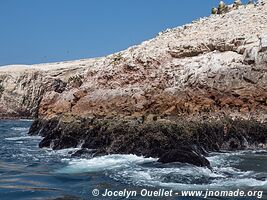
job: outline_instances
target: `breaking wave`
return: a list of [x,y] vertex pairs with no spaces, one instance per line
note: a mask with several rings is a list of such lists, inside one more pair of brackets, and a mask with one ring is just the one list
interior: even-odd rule
[[20,137],[15,137],[5,138],[5,140],[13,141],[22,140],[39,140],[43,137],[39,136],[22,136]]
[[127,168],[134,165],[142,164],[156,161],[158,159],[150,158],[139,157],[135,155],[109,155],[107,156],[97,157],[90,159],[63,159],[63,161],[68,163],[68,166],[64,168],[59,171],[61,173],[77,173],[92,172],[119,169],[123,168]]
[[27,127],[12,127],[11,130],[18,131],[27,131],[30,129]]
[[140,157],[133,155],[110,155],[88,159],[74,159],[70,158],[61,160],[67,164],[67,166],[57,171],[57,173],[81,173],[104,172],[106,175],[115,180],[127,184],[138,186],[163,187],[177,189],[175,190],[190,189],[194,190],[219,189],[223,188],[226,189],[240,188],[247,189],[251,187],[256,187],[267,188],[267,178],[262,174],[250,170],[244,171],[234,166],[243,160],[239,157],[247,152],[238,152],[236,153],[222,153],[212,154],[207,158],[211,163],[213,170],[206,168],[197,167],[192,165],[175,163],[176,164],[161,164],[157,162],[157,159],[151,158]]

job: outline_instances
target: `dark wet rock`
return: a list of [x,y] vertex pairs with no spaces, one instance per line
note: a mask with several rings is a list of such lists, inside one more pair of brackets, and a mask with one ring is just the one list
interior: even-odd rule
[[51,144],[52,139],[48,137],[46,137],[39,143],[39,147],[42,148],[49,148]]
[[43,123],[42,120],[37,119],[35,120],[34,120],[29,130],[29,133],[27,134],[32,135],[39,135],[40,129],[41,131],[42,123]]
[[90,158],[94,156],[97,151],[98,150],[92,149],[83,148],[79,150],[78,150],[71,155],[73,157],[84,157],[88,158],[88,157]]
[[68,136],[62,136],[61,138],[54,140],[53,146],[51,147],[55,150],[59,150],[61,149],[68,148],[77,147],[78,143],[78,142],[74,137]]
[[194,149],[189,150],[186,148],[180,148],[182,149],[177,149],[171,150],[167,152],[160,157],[158,161],[162,163],[170,163],[177,162],[186,163],[201,167],[207,167],[211,169],[210,163],[209,162],[205,157],[198,153],[193,150]]
[[[45,137],[46,137],[56,129],[59,123],[59,122],[60,121],[55,118],[48,120],[40,119],[36,119],[32,124],[30,128],[29,133],[31,135],[39,135]],[[59,129],[59,128],[57,129],[58,131]]]
[[224,142],[221,148],[223,149],[230,150],[241,150],[248,149],[251,147],[256,147],[260,145],[258,144],[266,144],[267,142],[267,125],[266,123],[262,123],[255,120],[229,120],[225,125],[226,127],[224,137]]
[[260,144],[266,144],[267,132],[267,125],[253,120],[232,120],[228,118],[217,120],[187,121],[186,120],[168,121],[163,122],[155,121],[147,123],[139,123],[133,120],[105,119],[78,119],[74,120],[70,123],[60,121],[55,118],[50,120],[36,120],[33,124],[30,130],[30,134],[38,134],[44,137],[40,144],[40,147],[51,147],[54,149],[61,149],[75,147],[82,143],[82,150],[77,152],[72,156],[91,156],[92,152],[88,149],[96,149],[93,153],[96,156],[111,154],[135,154],[141,156],[160,158],[161,162],[180,162],[209,167],[209,164],[203,156],[212,151],[228,150],[239,150],[256,147]]

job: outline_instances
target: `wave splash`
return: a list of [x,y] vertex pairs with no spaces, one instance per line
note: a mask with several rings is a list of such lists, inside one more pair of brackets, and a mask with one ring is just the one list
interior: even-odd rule
[[142,164],[157,161],[157,159],[151,158],[139,157],[135,155],[106,155],[108,156],[96,157],[95,157],[91,159],[62,159],[62,161],[67,163],[69,165],[64,168],[58,171],[60,173],[77,173],[94,172],[118,169],[127,168],[131,166],[137,166],[138,164]]
[[43,138],[40,136],[21,136],[19,137],[14,137],[6,138],[4,139],[10,141],[25,140],[39,140]]
[[228,189],[240,188],[247,189],[253,187],[259,187],[267,189],[267,181],[266,176],[264,179],[264,174],[257,173],[253,171],[242,171],[236,167],[242,160],[240,157],[248,152],[238,152],[236,153],[217,153],[211,154],[208,158],[213,168],[212,171],[206,168],[196,167],[195,166],[178,163],[174,164],[161,164],[155,161],[159,159],[140,157],[133,155],[110,155],[88,159],[74,159],[70,158],[61,160],[68,166],[56,171],[59,173],[82,173],[103,172],[112,179],[128,184],[137,186],[160,187],[172,188],[177,190],[190,189],[194,190],[219,189],[223,188]]

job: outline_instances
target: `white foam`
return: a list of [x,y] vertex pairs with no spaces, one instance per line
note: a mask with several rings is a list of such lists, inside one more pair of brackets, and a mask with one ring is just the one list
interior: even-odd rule
[[[176,183],[170,182],[172,183],[166,183],[158,181],[154,181],[153,184],[154,186],[170,188],[177,190],[206,190],[207,188],[210,190],[214,190],[227,189],[231,190],[243,188],[243,189],[247,188],[256,187],[260,187],[263,189],[267,189],[267,181],[262,181],[250,178],[244,179],[236,179],[232,178],[234,179],[229,179],[217,180],[213,183],[209,184],[188,184]],[[148,184],[148,186],[150,185],[152,184]]]
[[31,122],[35,121],[32,119],[19,119],[19,121]]
[[143,167],[141,166],[137,168],[136,167],[132,167],[122,170],[116,170],[112,172],[109,176],[117,180],[124,180],[124,182],[140,186],[146,185],[147,186],[160,186],[162,183],[164,186],[165,178],[167,177],[176,178],[176,180],[180,179],[182,181],[185,177],[189,180],[190,179],[193,181],[197,179],[210,179],[208,178],[215,179],[220,179],[225,178],[225,175],[215,172],[212,171],[207,168],[204,168],[192,166],[189,165],[187,166],[176,168],[159,168]]
[[[223,184],[221,180],[214,180],[211,186],[218,187],[222,186],[231,188],[231,187],[235,186],[236,187],[251,187],[262,186],[260,187],[267,186],[267,180],[258,180],[251,178],[238,178],[234,177],[236,178],[229,178],[225,180],[223,180]],[[265,188],[267,187],[264,187]]]
[[58,172],[63,173],[77,173],[92,172],[103,171],[112,169],[123,168],[128,167],[134,164],[140,164],[153,162],[158,160],[157,159],[151,158],[139,157],[135,155],[106,155],[108,156],[97,157],[90,159],[63,159],[63,161],[67,162],[68,166],[58,171]]
[[[151,169],[146,171],[142,170],[141,171],[133,170],[117,172],[109,177],[119,180],[124,180],[125,183],[141,186],[158,187],[165,187],[174,189],[179,190],[185,190],[183,189],[192,190],[204,190],[208,188],[211,189],[230,188],[228,189],[239,188],[261,187],[265,189],[267,188],[267,180],[257,180],[253,178],[243,178],[237,177],[231,178],[222,176],[219,174],[217,175],[212,173],[209,177],[207,174],[201,170],[198,174],[193,169],[191,172],[191,176],[192,180],[196,180],[198,178],[210,178],[215,177],[208,183],[185,183],[184,181],[180,181],[175,182],[171,181],[169,182],[162,179],[163,175],[173,176],[177,175],[182,177],[190,175],[190,169],[188,168],[186,173],[179,173],[183,170],[167,169]],[[175,171],[178,173],[169,173]]]
[[241,159],[237,157],[241,155],[245,152],[243,152],[239,151],[241,152],[225,153],[214,153],[212,154],[208,157],[207,158],[211,164],[212,167],[223,167],[230,166],[230,165],[239,163],[241,160]]
[[43,138],[40,136],[22,136],[20,137],[15,137],[5,138],[5,140],[11,141],[26,140],[39,140]]
[[267,180],[258,180],[254,178],[256,174],[252,171],[242,171],[232,166],[232,164],[237,163],[241,160],[238,156],[242,155],[249,152],[243,152],[230,153],[217,154],[209,157],[210,163],[214,166],[212,171],[206,168],[197,167],[188,165],[186,166],[180,166],[177,168],[154,168],[144,167],[134,168],[134,167],[121,170],[114,170],[114,172],[108,175],[113,179],[123,181],[128,184],[131,184],[140,186],[161,187],[165,187],[172,188],[178,190],[186,189],[199,190],[204,190],[208,188],[213,189],[227,188],[231,189],[237,187],[235,188],[240,188],[261,187],[266,188]]
[[267,153],[267,150],[252,150],[251,153],[254,154],[262,153],[263,154]]
[[53,155],[59,156],[57,155],[64,156],[69,156],[73,153],[74,153],[82,148],[69,148],[58,150],[53,150],[50,148],[43,148],[46,152],[48,155],[52,155],[55,156]]
[[22,127],[13,127],[10,129],[17,131],[28,131],[29,129],[30,128]]
[[[219,189],[223,188],[226,189],[242,188],[247,189],[254,187],[267,188],[267,179],[259,180],[254,177],[258,176],[256,172],[250,171],[242,171],[234,167],[236,163],[240,162],[240,155],[243,155],[249,152],[240,152],[242,151],[234,153],[227,153],[213,154],[208,158],[213,166],[214,166],[212,171],[207,168],[198,167],[186,164],[177,166],[156,164],[157,159],[140,157],[133,155],[112,155],[97,157],[90,159],[63,159],[67,166],[57,171],[59,173],[77,173],[104,172],[104,174],[115,180],[128,184],[139,186],[160,187],[165,187],[180,190],[194,190]],[[148,165],[141,165],[146,163],[152,163]]]

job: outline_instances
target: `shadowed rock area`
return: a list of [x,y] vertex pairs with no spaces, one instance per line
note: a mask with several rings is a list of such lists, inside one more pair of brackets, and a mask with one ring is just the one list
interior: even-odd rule
[[0,118],[22,117],[37,118],[33,124],[30,133],[45,136],[39,147],[51,147],[55,149],[82,146],[82,150],[75,155],[93,153],[97,155],[119,153],[131,153],[148,156],[159,157],[161,162],[185,162],[200,166],[209,166],[208,162],[202,155],[209,151],[232,150],[251,148],[266,148],[267,92],[267,4],[256,6],[252,5],[242,6],[225,14],[219,15],[213,15],[183,26],[162,32],[155,38],[121,52],[101,58],[28,66],[6,67],[0,70]]
[[36,120],[33,124],[30,130],[30,134],[34,135],[38,134],[44,137],[39,147],[51,147],[56,150],[73,147],[83,147],[80,151],[76,152],[74,156],[79,156],[87,153],[89,157],[94,156],[110,154],[130,154],[143,155],[149,157],[160,157],[159,161],[164,163],[171,162],[180,162],[193,164],[199,166],[209,166],[209,162],[201,155],[207,155],[207,152],[224,150],[231,151],[238,150],[266,148],[266,142],[267,124],[253,120],[249,120],[224,118],[219,120],[210,120],[196,121],[178,120],[174,122],[170,122],[164,121],[160,122],[138,123],[135,119],[130,121],[115,119],[110,120],[104,119],[83,119],[81,120],[77,119],[71,123],[59,121],[58,119],[44,120]]

